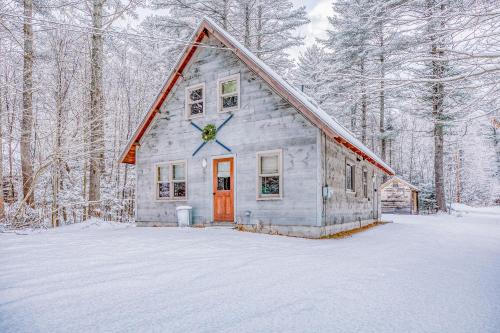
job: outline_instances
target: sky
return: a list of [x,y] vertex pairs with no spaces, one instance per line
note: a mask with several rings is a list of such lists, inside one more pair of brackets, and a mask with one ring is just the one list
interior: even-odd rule
[[298,33],[305,38],[305,46],[292,48],[289,53],[292,57],[297,58],[301,51],[307,46],[309,46],[315,42],[316,38],[322,38],[326,36],[324,32],[328,27],[328,17],[333,14],[332,4],[331,6],[332,0],[292,0],[294,7],[305,6],[311,23],[305,26],[301,27]]

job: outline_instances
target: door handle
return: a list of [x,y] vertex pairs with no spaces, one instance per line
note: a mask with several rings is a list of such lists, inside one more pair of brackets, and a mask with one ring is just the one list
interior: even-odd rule
[[215,195],[217,193],[214,192],[211,194]]

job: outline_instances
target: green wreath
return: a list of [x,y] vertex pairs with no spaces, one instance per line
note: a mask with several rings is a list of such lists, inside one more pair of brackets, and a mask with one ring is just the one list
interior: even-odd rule
[[211,124],[209,124],[205,126],[202,131],[202,140],[206,142],[213,140],[215,140],[216,136],[217,129],[216,129],[215,125]]

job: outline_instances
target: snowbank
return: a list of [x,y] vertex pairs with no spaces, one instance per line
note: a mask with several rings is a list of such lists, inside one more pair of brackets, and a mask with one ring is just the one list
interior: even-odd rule
[[96,221],[28,235],[0,234],[0,332],[255,332],[500,332],[500,224],[494,215],[470,213],[460,218],[452,215],[420,216],[386,216],[395,223],[383,225],[341,240],[313,240],[239,232],[231,229],[198,228],[135,228],[125,225]]
[[464,213],[486,214],[497,215],[499,219],[498,221],[500,222],[500,206],[480,207],[474,207],[463,204],[455,203],[453,203],[451,207],[452,211]]

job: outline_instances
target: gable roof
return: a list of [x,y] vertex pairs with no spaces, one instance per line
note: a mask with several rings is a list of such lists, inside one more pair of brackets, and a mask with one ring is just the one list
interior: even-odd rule
[[421,191],[417,187],[406,181],[398,176],[393,176],[384,183],[381,185],[381,189],[385,188],[386,187],[390,184],[395,181],[398,181],[406,185],[412,189],[418,192]]
[[263,79],[272,89],[293,106],[311,122],[331,138],[356,153],[369,162],[373,164],[389,175],[394,175],[394,171],[379,157],[358,140],[352,133],[321,109],[307,96],[292,86],[282,78],[267,65],[228,33],[209,18],[203,18],[191,38],[191,43],[185,47],[163,87],[146,115],[135,131],[120,157],[120,162],[125,163],[135,164],[135,154],[136,148],[158,111],[184,70],[202,41],[207,36],[212,35],[223,44],[253,71]]

